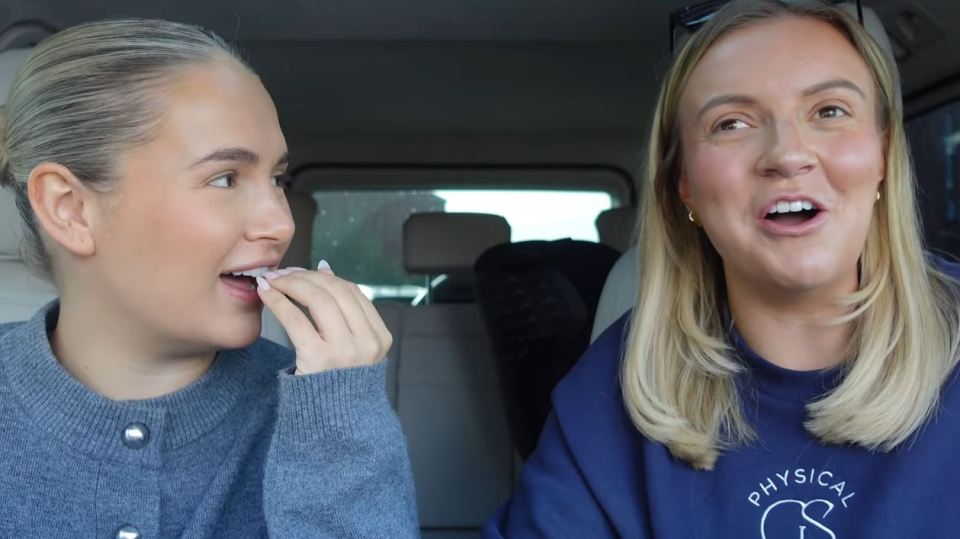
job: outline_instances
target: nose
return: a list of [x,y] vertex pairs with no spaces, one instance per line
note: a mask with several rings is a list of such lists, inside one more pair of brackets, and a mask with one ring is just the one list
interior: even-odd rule
[[253,194],[250,206],[245,233],[246,239],[250,241],[266,240],[276,243],[285,249],[292,239],[295,229],[294,223],[286,196],[275,188],[271,186],[264,190],[257,189]]
[[817,157],[814,151],[805,143],[801,132],[795,122],[785,121],[778,121],[769,132],[763,153],[758,160],[756,166],[758,174],[764,177],[792,178],[809,172],[817,166]]

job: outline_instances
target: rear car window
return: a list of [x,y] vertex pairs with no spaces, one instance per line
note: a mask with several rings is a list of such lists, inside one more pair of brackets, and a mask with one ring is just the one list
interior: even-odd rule
[[425,276],[406,273],[403,267],[402,254],[402,225],[410,215],[423,212],[456,212],[489,213],[503,216],[511,225],[513,241],[567,239],[598,241],[595,220],[599,213],[614,206],[614,197],[606,191],[576,190],[436,189],[432,190],[360,190],[318,191],[313,193],[317,206],[311,250],[313,264],[324,258],[337,270],[359,284],[371,299],[415,302],[426,290]]

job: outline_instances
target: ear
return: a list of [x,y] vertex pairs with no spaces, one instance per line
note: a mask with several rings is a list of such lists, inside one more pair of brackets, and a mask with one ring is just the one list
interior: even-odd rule
[[687,208],[691,208],[689,188],[687,177],[685,173],[682,171],[680,177],[678,181],[678,193],[682,202]]
[[33,169],[28,179],[28,196],[39,225],[50,238],[69,252],[77,256],[84,257],[92,256],[96,250],[91,228],[92,200],[93,193],[67,168],[55,163],[42,163]]

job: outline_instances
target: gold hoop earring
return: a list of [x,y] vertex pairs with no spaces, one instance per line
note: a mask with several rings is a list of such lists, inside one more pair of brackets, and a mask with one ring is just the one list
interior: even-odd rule
[[688,211],[688,219],[691,223],[696,224],[697,224],[697,222],[693,211],[692,209]]

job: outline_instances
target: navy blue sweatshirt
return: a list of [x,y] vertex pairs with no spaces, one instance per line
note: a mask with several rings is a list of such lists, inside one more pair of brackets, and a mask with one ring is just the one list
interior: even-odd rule
[[600,337],[553,393],[554,412],[546,423],[538,447],[525,466],[515,496],[485,525],[484,538],[540,538],[739,539],[960,538],[960,390],[952,378],[944,388],[941,408],[922,430],[898,449],[889,453],[871,452],[860,447],[823,445],[804,429],[805,404],[839,383],[840,369],[809,372],[790,371],[771,364],[749,349],[735,334],[732,339],[749,369],[747,380],[753,389],[744,392],[744,410],[757,434],[757,442],[721,454],[714,471],[698,471],[672,458],[665,446],[645,439],[634,427],[624,407],[618,378],[623,343],[627,330],[627,314]]

